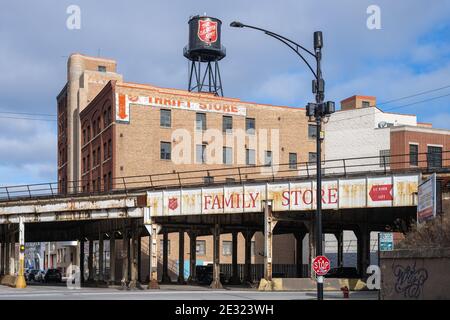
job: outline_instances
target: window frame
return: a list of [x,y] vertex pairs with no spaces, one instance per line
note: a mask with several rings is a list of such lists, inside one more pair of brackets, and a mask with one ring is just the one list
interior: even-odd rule
[[[298,157],[296,152],[290,152],[288,156],[289,158],[288,157],[289,163],[289,169],[297,169]],[[292,162],[291,159],[291,155],[295,155],[295,162]]]
[[[228,132],[233,130],[233,117],[228,115],[223,115],[222,118],[222,132],[226,134],[232,132]],[[230,120],[229,125],[230,123],[230,128],[227,128],[227,123],[229,122],[225,120]]]
[[[171,128],[172,120],[172,114],[170,109],[160,109],[160,127],[163,128]],[[168,114],[168,125],[162,120],[167,120],[163,115],[165,114]]]
[[[409,143],[409,165],[412,166],[417,167],[419,163],[419,144],[417,143]],[[411,147],[415,147],[416,148],[416,152],[412,152]]]
[[[164,141],[160,141],[160,160],[165,160],[170,161],[171,159],[171,142]],[[169,146],[168,159],[167,156],[163,157],[163,149],[163,145]],[[167,152],[164,153],[165,154],[167,155]]]

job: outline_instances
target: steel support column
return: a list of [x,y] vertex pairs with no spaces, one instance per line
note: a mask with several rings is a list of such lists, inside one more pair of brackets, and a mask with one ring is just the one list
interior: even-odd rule
[[111,234],[109,242],[110,244],[110,272],[109,283],[112,285],[116,284],[115,283],[116,263],[116,248],[115,231],[112,231]]
[[244,276],[244,282],[248,284],[252,284],[253,282],[252,268],[251,261],[251,247],[252,239],[254,235],[255,232],[251,230],[246,230],[243,234],[245,241],[245,255]]
[[264,202],[264,278],[266,282],[266,286],[272,287],[272,274],[273,268],[272,270],[273,258],[272,254],[273,242],[273,231],[276,225],[277,221],[273,219],[272,214],[272,204],[270,200]]
[[150,277],[149,275],[150,280],[148,285],[148,289],[159,289],[158,278],[158,250],[157,252],[158,246],[158,233],[160,232],[161,226],[154,223],[150,225],[149,249],[150,262],[149,264],[150,272]]
[[129,253],[128,248],[129,250],[129,244],[128,231],[125,225],[122,231],[122,272],[121,287],[124,288],[127,286],[128,282],[128,265]]
[[130,276],[131,280],[128,286],[131,290],[139,286],[137,279],[137,238],[138,238],[136,221],[132,220],[131,240],[130,251],[129,250],[130,258]]
[[304,276],[303,271],[303,263],[304,265],[303,256],[303,240],[305,236],[305,232],[299,232],[294,234],[296,241],[296,275],[298,278],[302,278]]
[[178,269],[178,283],[183,284],[185,284],[184,269],[184,246],[185,234],[184,230],[180,231],[179,232],[179,250]]
[[80,253],[79,251],[80,257],[79,256],[80,266],[79,264],[80,272],[80,283],[83,284],[84,284],[85,280],[84,278],[85,272],[85,267],[84,269],[85,261],[85,249],[84,251],[85,242],[84,237],[82,237],[79,242],[80,242]]
[[357,247],[358,271],[361,278],[365,279],[367,276],[366,272],[367,268],[370,264],[370,231],[368,228],[367,224],[361,224],[358,229],[357,234]]
[[232,234],[232,271],[231,284],[240,284],[240,278],[238,272],[238,231],[233,229]]
[[190,269],[190,273],[189,277],[188,282],[193,283],[197,281],[196,272],[196,242],[197,234],[195,231],[191,230],[188,234],[189,235],[190,247],[190,259],[189,263]]
[[168,232],[166,228],[164,228],[163,231],[163,246],[162,250],[163,258],[162,279],[162,283],[171,283],[171,279],[168,272],[168,258],[169,254],[168,251],[169,247]]
[[138,230],[137,237],[137,250],[136,254],[137,256],[137,279],[138,283],[141,283],[142,281],[142,273],[141,269],[142,265],[142,256],[141,252],[142,248],[142,239],[140,235],[140,233]]
[[10,265],[9,270],[9,274],[11,275],[15,275],[16,269],[15,271],[16,265],[15,267],[16,257],[16,252],[15,233],[13,230],[11,233],[10,251],[10,255],[9,264]]
[[335,234],[335,236],[337,240],[337,267],[340,268],[344,267],[344,243],[344,234],[343,229]]
[[99,282],[103,282],[104,280],[104,236],[102,232],[100,232],[99,235],[99,245],[98,249],[99,261],[99,276],[98,280]]
[[214,289],[218,289],[222,288],[222,285],[220,279],[220,226],[217,219],[213,229],[212,228],[213,238],[213,279],[210,285],[210,287]]
[[88,282],[90,282],[94,281],[94,269],[93,265],[94,253],[94,241],[91,239],[89,239],[89,243],[88,262],[88,269],[89,271]]

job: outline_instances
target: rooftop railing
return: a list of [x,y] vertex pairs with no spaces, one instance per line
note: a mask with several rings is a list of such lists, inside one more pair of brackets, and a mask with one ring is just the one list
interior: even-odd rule
[[[93,180],[83,180],[63,182],[54,182],[23,185],[0,186],[0,202],[16,201],[28,199],[34,199],[58,197],[69,197],[124,193],[128,194],[151,190],[167,189],[177,187],[185,188],[190,187],[210,186],[226,184],[235,185],[244,183],[285,181],[310,179],[316,177],[315,160],[311,162],[286,163],[270,165],[222,166],[224,167],[199,170],[176,171],[143,175],[117,177],[109,179],[96,179],[94,187]],[[387,155],[325,160],[322,163],[322,169],[323,179],[357,175],[401,173],[431,173],[435,172],[450,173],[450,150],[434,153],[424,153]]]

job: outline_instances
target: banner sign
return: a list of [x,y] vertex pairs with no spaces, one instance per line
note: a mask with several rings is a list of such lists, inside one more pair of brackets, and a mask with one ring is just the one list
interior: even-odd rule
[[[150,208],[150,216],[166,216],[212,214],[221,214],[263,211],[262,200],[272,200],[272,211],[299,211],[316,210],[316,181],[304,181],[302,182],[271,183],[263,184],[247,184],[236,186],[228,186],[178,189],[157,191],[148,191],[147,196],[147,204]],[[344,179],[324,180],[322,184],[322,209],[362,208],[367,207],[388,207],[415,206],[415,196],[419,180],[419,175],[395,175],[389,176],[358,179]],[[370,197],[375,191],[381,192],[383,196]]]
[[220,113],[226,115],[246,116],[246,108],[242,106],[232,104],[216,103],[206,103],[188,100],[189,99],[169,99],[151,96],[135,96],[116,93],[116,121],[125,123],[129,123],[130,119],[130,105],[135,104],[144,106],[165,108],[174,109],[189,110],[197,112],[209,112]]
[[432,219],[436,216],[436,173],[434,173],[426,180],[418,186],[418,194],[417,217],[417,223],[419,224]]
[[391,232],[380,232],[379,235],[379,250],[382,251],[392,251],[394,248],[394,240],[393,233]]

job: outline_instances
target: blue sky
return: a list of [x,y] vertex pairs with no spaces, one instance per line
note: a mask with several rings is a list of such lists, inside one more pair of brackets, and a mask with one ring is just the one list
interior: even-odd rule
[[[385,0],[297,1],[202,1],[163,1],[49,0],[31,1],[18,0],[1,4],[0,21],[0,185],[56,181],[56,124],[50,116],[38,117],[49,121],[16,119],[30,116],[9,113],[23,113],[56,114],[56,96],[66,82],[66,58],[73,52],[109,57],[118,60],[118,71],[123,74],[126,81],[148,83],[160,86],[187,88],[187,61],[182,55],[182,49],[186,45],[188,29],[187,21],[190,15],[207,13],[223,20],[223,43],[227,49],[227,56],[221,63],[222,77],[225,95],[255,102],[300,106],[313,99],[310,89],[311,75],[304,65],[288,48],[261,33],[251,30],[229,28],[229,23],[234,20],[270,29],[311,48],[313,31],[323,30],[325,44],[323,66],[326,83],[326,99],[338,102],[353,94],[376,95],[379,103],[450,84],[450,1],[435,0],[431,6],[429,1]],[[450,129],[450,96],[405,107],[400,106],[450,93],[450,87],[428,94],[383,105],[382,109],[396,112],[417,114],[419,121],[432,122],[435,127]],[[66,29],[67,7],[74,4],[81,8],[81,30]],[[369,30],[366,25],[368,5],[377,4],[381,10],[381,30]]]

